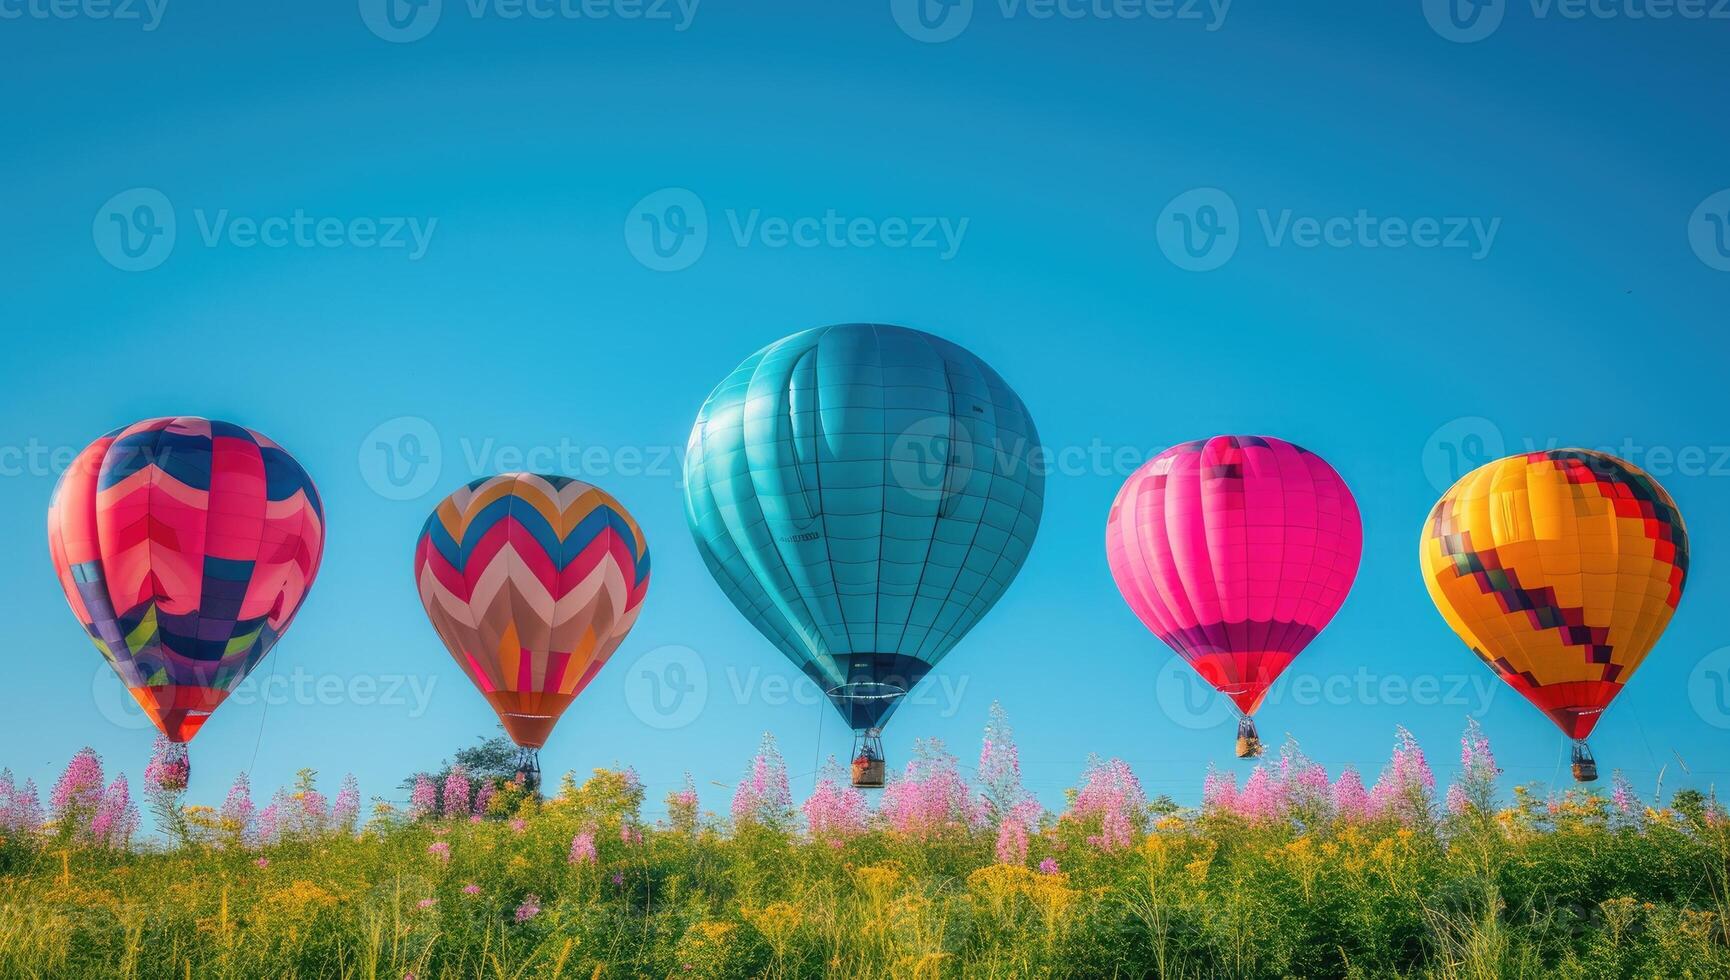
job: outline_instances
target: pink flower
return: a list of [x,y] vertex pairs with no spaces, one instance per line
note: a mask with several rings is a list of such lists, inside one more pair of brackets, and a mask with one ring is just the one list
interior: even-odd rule
[[1090,826],[1097,820],[1098,833],[1087,835],[1088,844],[1108,853],[1124,850],[1131,846],[1133,834],[1145,819],[1147,801],[1141,786],[1128,765],[1118,758],[1103,762],[1096,758],[1091,760],[1085,774],[1085,784],[1077,791],[1068,815]]
[[408,813],[411,820],[419,820],[436,813],[437,801],[437,790],[431,778],[424,774],[419,774],[416,778],[411,795],[410,805]]
[[[982,803],[988,820],[999,824],[1020,812],[1017,818],[1025,825],[1036,822],[1043,811],[1023,784],[1018,749],[1005,712],[1000,703],[994,701],[990,708],[988,722],[984,733],[978,767]],[[1029,810],[1033,813],[1032,820],[1028,819]]]
[[863,793],[851,786],[835,758],[831,755],[811,795],[801,806],[812,839],[837,844],[862,834],[866,828],[866,801]]
[[269,865],[269,859],[264,857],[259,857],[254,862],[255,866],[261,869],[267,868]]
[[1203,784],[1202,799],[1203,813],[1212,814],[1236,813],[1237,809],[1237,790],[1235,776],[1220,772],[1210,765]]
[[250,794],[249,778],[244,772],[237,775],[219,812],[219,816],[227,831],[238,841],[243,843],[252,839],[254,814],[255,810]]
[[465,895],[476,896],[481,893],[481,889],[478,884],[470,883],[464,886],[462,891]]
[[574,866],[583,864],[592,865],[597,863],[598,857],[597,850],[594,839],[594,828],[588,827],[573,837],[567,859],[569,864]]
[[682,788],[670,794],[667,798],[669,822],[675,831],[687,834],[694,833],[697,826],[699,800],[692,776],[687,771]]
[[1396,745],[1390,761],[1370,793],[1372,807],[1378,815],[1390,816],[1406,824],[1427,822],[1431,817],[1431,797],[1435,784],[1434,776],[1420,747],[1409,731],[1401,727],[1396,729]]
[[616,872],[611,876],[610,880],[613,885],[618,886],[623,885],[624,881],[624,877],[622,872]]
[[512,831],[517,834],[521,834],[525,832],[526,828],[526,821],[520,818],[516,818],[509,821],[509,826]]
[[100,758],[93,749],[86,747],[74,755],[57,781],[51,794],[50,805],[55,821],[69,829],[77,839],[86,839],[89,834],[89,823],[99,806],[104,788],[104,777]]
[[120,774],[116,778],[103,795],[91,823],[91,834],[94,840],[109,847],[123,850],[127,847],[140,822],[138,810],[131,800],[125,774]]
[[358,783],[353,774],[346,774],[341,784],[331,810],[331,820],[338,829],[345,833],[353,833],[358,822],[360,803],[360,796]]
[[1374,807],[1360,776],[1354,768],[1346,767],[1333,787],[1334,804],[1338,819],[1349,822],[1364,823],[1374,819]]
[[465,768],[459,764],[453,767],[446,779],[443,787],[444,807],[444,815],[448,818],[459,818],[468,816],[470,812],[470,802],[471,786]]
[[450,843],[443,841],[436,841],[428,846],[427,853],[435,857],[442,863],[448,863],[451,856],[451,852]]
[[1011,818],[1003,821],[1000,825],[995,851],[998,863],[1008,865],[1023,866],[1027,859],[1029,844],[1027,829],[1019,820]]
[[1048,875],[1054,875],[1060,872],[1059,863],[1053,858],[1047,857],[1040,862],[1038,866],[1040,873]]
[[540,899],[537,895],[528,894],[515,910],[515,921],[520,924],[533,919],[541,910],[539,903]]
[[636,846],[642,844],[642,831],[628,821],[621,823],[620,836],[621,843],[628,847]]
[[758,753],[752,762],[749,772],[736,789],[732,805],[733,819],[740,824],[757,824],[774,828],[785,828],[792,820],[792,805],[785,763],[777,749],[773,735],[764,733]]
[[482,782],[476,794],[473,809],[476,816],[486,813],[496,791],[496,787],[493,781],[489,779]]
[[879,813],[891,829],[923,839],[951,829],[966,829],[981,826],[987,818],[984,806],[976,798],[960,771],[957,759],[946,751],[940,739],[925,739],[915,743],[913,759],[907,763],[902,774],[891,779],[883,791]]
[[437,906],[437,900],[434,898],[423,898],[417,902],[417,908],[424,910],[430,910]]

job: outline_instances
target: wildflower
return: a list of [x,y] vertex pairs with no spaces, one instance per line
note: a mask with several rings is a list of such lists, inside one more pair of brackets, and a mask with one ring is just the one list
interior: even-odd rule
[[692,776],[687,771],[682,788],[670,794],[667,798],[669,821],[675,831],[688,834],[694,833],[696,829],[699,800]]
[[1040,862],[1038,866],[1039,873],[1047,875],[1054,875],[1060,873],[1059,863],[1053,858],[1047,857]]
[[422,910],[429,910],[437,906],[437,900],[434,898],[422,898],[417,903],[417,907]]
[[257,843],[262,844],[276,843],[280,836],[280,830],[277,805],[274,801],[257,813]]
[[269,865],[269,860],[265,857],[259,857],[254,862],[255,866],[260,869],[266,869]]
[[428,846],[427,853],[435,857],[442,863],[448,863],[451,856],[451,852],[450,843],[443,841],[436,841]]
[[360,797],[357,780],[352,773],[345,775],[331,809],[331,823],[344,834],[352,834],[355,830],[359,815]]
[[778,829],[791,824],[793,813],[785,763],[771,734],[765,733],[749,771],[736,790],[732,804],[732,815],[737,824],[755,824]]
[[237,775],[219,812],[220,825],[237,843],[245,843],[251,838],[254,816],[254,805],[251,798],[248,774],[243,772]]
[[459,764],[452,768],[444,783],[443,790],[444,808],[443,813],[446,818],[455,818],[466,817],[470,811],[471,786],[465,768]]
[[1023,785],[1019,754],[1006,714],[1000,703],[994,701],[990,707],[988,722],[984,733],[978,767],[982,804],[989,820],[999,824],[1021,811],[1018,819],[1026,826],[1026,810],[1031,805],[1037,808],[1037,803]]
[[629,821],[621,822],[620,833],[621,843],[628,847],[642,844],[642,831]]
[[1029,846],[1027,828],[1020,820],[1008,818],[1001,822],[995,849],[997,861],[1002,864],[1020,866],[1025,864]]
[[437,790],[432,780],[426,774],[418,774],[411,793],[409,816],[411,820],[419,820],[436,813],[437,801]]
[[80,839],[88,837],[90,821],[99,806],[104,787],[104,777],[100,758],[92,748],[85,747],[73,756],[57,781],[50,796],[50,806],[56,823],[62,831]]
[[594,838],[594,829],[591,825],[573,837],[567,859],[569,865],[587,864],[592,865],[596,863],[598,858],[597,850]]
[[1069,815],[1090,825],[1095,819],[1100,832],[1088,836],[1087,843],[1109,853],[1130,847],[1133,835],[1145,817],[1146,797],[1138,781],[1126,763],[1119,759],[1103,762],[1096,757],[1091,760],[1084,774],[1085,782],[1074,798]]
[[1369,794],[1356,770],[1348,766],[1342,772],[1333,789],[1334,808],[1339,819],[1350,822],[1366,822],[1372,819],[1374,815],[1373,806]]
[[1487,815],[1495,812],[1497,808],[1495,797],[1495,779],[1499,774],[1488,739],[1475,719],[1469,719],[1461,740],[1460,773],[1446,794],[1446,807],[1449,813],[1459,815],[1474,812]]
[[462,888],[462,892],[466,895],[471,896],[478,896],[481,891],[480,885],[473,883],[468,883]]
[[131,801],[126,776],[122,774],[117,776],[104,793],[92,819],[90,829],[92,838],[97,842],[118,849],[126,849],[139,824],[139,814],[136,805]]
[[610,879],[611,883],[616,886],[622,886],[624,882],[624,876],[622,872],[615,872]]
[[496,792],[496,787],[493,781],[489,779],[482,782],[475,796],[473,807],[474,816],[478,817],[487,812]]
[[540,899],[537,895],[530,894],[525,896],[523,900],[515,910],[515,921],[520,924],[529,921],[539,914],[541,910],[539,903]]
[[812,839],[838,846],[846,840],[864,833],[866,826],[866,801],[863,793],[849,784],[835,758],[830,756],[811,795],[801,806]]
[[1370,793],[1371,809],[1378,815],[1390,816],[1404,823],[1427,822],[1431,816],[1431,797],[1435,784],[1435,779],[1421,748],[1409,731],[1400,726],[1396,731],[1396,745],[1390,761]]
[[521,818],[517,818],[510,821],[509,826],[512,831],[517,834],[521,834],[525,832],[526,828],[526,821]]
[[983,807],[975,798],[960,772],[956,758],[948,753],[939,739],[926,739],[915,743],[913,759],[908,762],[902,774],[890,780],[883,792],[880,813],[892,829],[923,838],[947,828],[979,826],[986,819]]

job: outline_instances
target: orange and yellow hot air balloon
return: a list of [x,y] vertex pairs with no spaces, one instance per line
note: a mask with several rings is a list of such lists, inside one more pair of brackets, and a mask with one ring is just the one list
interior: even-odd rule
[[1644,471],[1612,455],[1588,450],[1564,449],[1518,454],[1486,464],[1465,476],[1440,498],[1424,524],[1419,558],[1429,593],[1450,627],[1507,683],[1551,718],[1574,741],[1574,776],[1582,782],[1596,778],[1596,766],[1585,741],[1601,715],[1651,651],[1679,604],[1688,568],[1688,538],[1681,514],[1669,494]]
[[649,555],[642,531],[620,503],[601,489],[567,477],[509,472],[472,482],[443,500],[428,519],[417,544],[415,562],[417,587],[429,618],[454,659],[491,705],[510,737],[522,750],[518,772],[531,786],[538,781],[537,750],[544,745],[558,719],[610,658],[636,621],[649,584]]

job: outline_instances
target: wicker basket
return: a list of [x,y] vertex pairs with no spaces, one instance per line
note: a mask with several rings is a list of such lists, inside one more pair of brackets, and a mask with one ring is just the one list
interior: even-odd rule
[[855,788],[881,788],[885,783],[886,767],[883,759],[856,758],[851,765],[851,782]]

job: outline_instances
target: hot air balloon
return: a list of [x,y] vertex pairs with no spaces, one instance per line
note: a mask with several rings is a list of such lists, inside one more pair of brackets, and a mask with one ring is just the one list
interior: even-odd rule
[[108,433],[82,451],[59,480],[48,511],[50,555],[72,610],[140,706],[174,747],[170,767],[186,773],[184,747],[214,710],[275,645],[302,604],[319,568],[325,531],[321,500],[308,474],[288,453],[260,434],[231,423],[190,417],[149,419]]
[[1463,477],[1439,499],[1426,520],[1420,542],[1420,562],[1427,589],[1444,619],[1480,659],[1573,739],[1573,773],[1581,783],[1596,779],[1596,764],[1586,741],[1598,719],[1653,648],[1679,603],[1688,566],[1688,534],[1674,501],[1654,479],[1631,464],[1603,452],[1563,449],[1517,454],[1486,464]]
[[1236,749],[1240,759],[1259,755],[1262,748],[1251,717],[1275,679],[1332,619],[1344,601],[1356,575],[1362,551],[1362,529],[1356,503],[1340,475],[1321,457],[1281,439],[1257,436],[1220,436],[1177,445],[1155,456],[1127,479],[1111,507],[1106,526],[1106,555],[1118,588],[1144,625],[1233,703],[1240,714]]
[[725,593],[753,625],[817,685],[855,732],[853,775],[857,786],[881,786],[885,772],[880,730],[907,694],[994,605],[1017,574],[1033,542],[1041,515],[1044,478],[1037,461],[1038,437],[1024,404],[993,370],[967,350],[928,333],[891,325],[849,324],[806,330],[770,344],[744,360],[705,400],[692,431],[685,467],[686,512],[703,560]]
[[571,478],[508,472],[472,482],[443,500],[428,518],[416,546],[414,564],[417,587],[429,619],[455,661],[490,704],[520,751],[518,773],[531,791],[539,784],[538,754],[559,719],[617,649],[637,619],[648,587],[650,566],[645,537],[620,502],[598,488]]

